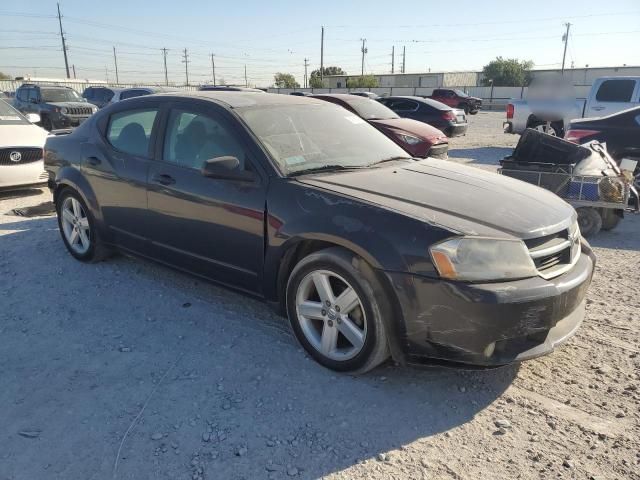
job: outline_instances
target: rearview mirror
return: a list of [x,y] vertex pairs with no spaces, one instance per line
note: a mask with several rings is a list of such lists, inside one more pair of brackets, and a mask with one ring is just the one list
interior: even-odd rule
[[203,176],[212,178],[243,181],[253,181],[255,177],[254,173],[240,168],[240,161],[235,156],[220,156],[205,161],[201,171]]
[[41,120],[41,118],[39,114],[35,113],[27,113],[26,116],[26,118],[30,123],[35,124],[40,122]]

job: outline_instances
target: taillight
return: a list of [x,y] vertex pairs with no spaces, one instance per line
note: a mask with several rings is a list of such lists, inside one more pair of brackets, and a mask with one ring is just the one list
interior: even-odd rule
[[455,113],[451,110],[447,111],[445,111],[442,115],[443,120],[452,121],[456,119],[456,117]]
[[571,142],[578,144],[582,143],[582,139],[600,133],[600,132],[596,130],[576,129],[569,129],[566,133],[564,139]]
[[512,104],[508,104],[506,108],[506,113],[507,119],[513,119],[514,115],[514,105]]

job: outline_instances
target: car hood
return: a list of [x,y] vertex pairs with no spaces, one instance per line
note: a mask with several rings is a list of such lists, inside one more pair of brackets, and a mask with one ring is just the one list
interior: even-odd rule
[[81,107],[86,107],[91,108],[92,104],[88,102],[81,102],[79,101],[75,102],[69,101],[71,102],[47,102],[47,105],[50,105],[62,108],[62,107],[66,107],[68,108],[70,107],[74,108]]
[[25,124],[21,125],[0,125],[0,148],[11,147],[43,147],[48,133],[47,131],[33,124]]
[[325,189],[370,203],[468,235],[487,235],[505,238],[514,237],[525,239],[543,236],[567,228],[575,220],[576,214],[572,207],[551,192],[520,181],[478,168],[465,166],[446,161],[428,159],[426,160],[389,164],[382,167],[311,175],[298,178],[305,184]]
[[384,119],[368,120],[371,124],[382,129],[395,131],[396,132],[405,132],[427,140],[442,139],[443,142],[448,142],[447,138],[445,134],[436,128],[428,124],[416,120],[405,118],[399,118],[395,119]]

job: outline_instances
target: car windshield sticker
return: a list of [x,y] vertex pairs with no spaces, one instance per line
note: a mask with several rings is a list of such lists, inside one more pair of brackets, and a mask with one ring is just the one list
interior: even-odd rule
[[21,120],[20,117],[16,116],[0,116],[0,121],[19,121]]
[[302,156],[293,156],[285,158],[285,163],[288,165],[296,165],[300,164],[305,163],[306,159]]

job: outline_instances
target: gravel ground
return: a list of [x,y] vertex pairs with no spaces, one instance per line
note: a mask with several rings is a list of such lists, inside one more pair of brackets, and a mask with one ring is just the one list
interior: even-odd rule
[[[15,208],[49,201],[48,192],[32,191],[0,196],[0,370],[3,376],[0,391],[0,479],[215,479],[291,478],[378,479],[396,478],[493,479],[640,479],[640,352],[638,283],[640,264],[640,217],[626,218],[616,231],[602,233],[592,241],[600,262],[588,298],[588,317],[576,337],[549,356],[519,365],[486,371],[461,371],[436,368],[419,370],[386,365],[360,378],[338,375],[324,369],[305,356],[290,334],[287,324],[263,303],[142,260],[120,257],[91,266],[77,262],[64,250],[54,217],[23,218],[4,214]],[[518,139],[501,133],[502,113],[481,113],[473,118],[468,136],[452,140],[450,159],[492,169]]]

